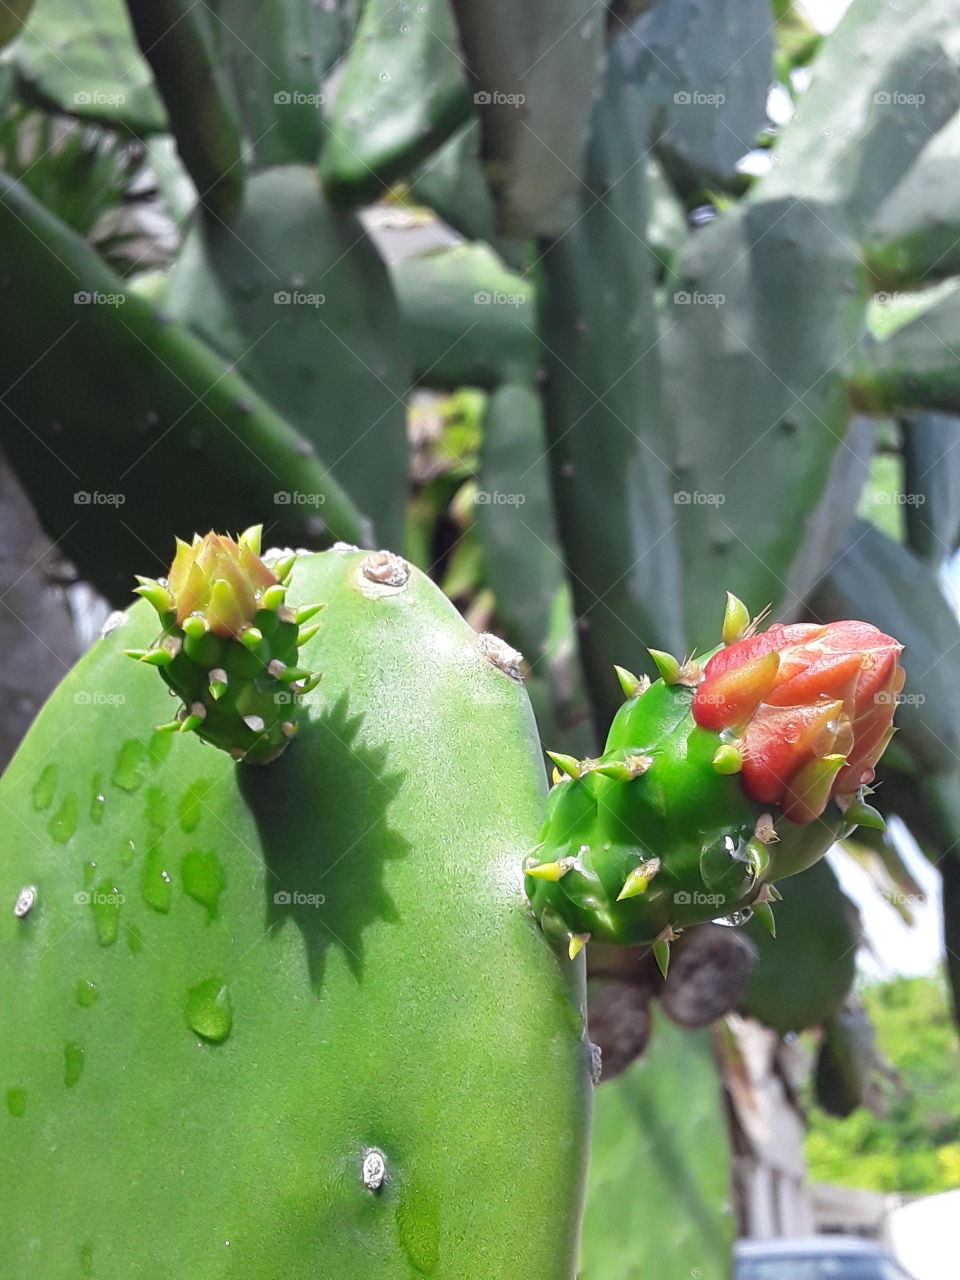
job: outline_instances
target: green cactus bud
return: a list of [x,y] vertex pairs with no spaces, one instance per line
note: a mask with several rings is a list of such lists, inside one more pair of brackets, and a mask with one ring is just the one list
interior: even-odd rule
[[266,764],[281,754],[298,727],[299,700],[316,686],[320,676],[298,664],[298,648],[320,625],[301,631],[300,623],[314,616],[323,605],[307,606],[294,611],[285,606],[286,584],[296,556],[285,556],[270,567],[260,557],[260,526],[246,530],[237,540],[217,534],[195,535],[191,545],[178,540],[176,555],[166,582],[139,577],[136,591],[156,609],[165,630],[150,650],[127,650],[129,656],[158,668],[163,679],[185,704],[178,719],[165,727],[183,733],[192,732],[244,762]]

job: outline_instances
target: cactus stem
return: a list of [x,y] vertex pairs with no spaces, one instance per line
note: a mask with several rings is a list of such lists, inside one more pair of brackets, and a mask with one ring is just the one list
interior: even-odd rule
[[307,680],[311,678],[313,673],[309,669],[297,667],[285,667],[283,671],[276,677],[281,683],[288,684]]
[[302,682],[297,692],[301,694],[306,694],[310,692],[320,684],[322,677],[322,673],[317,673]]
[[295,620],[298,625],[302,625],[317,615],[320,611],[326,607],[324,603],[317,603],[312,605],[300,607],[295,611]]
[[743,765],[743,757],[741,751],[735,746],[728,744],[723,744],[717,749],[712,758],[712,764],[715,771],[721,775],[731,775],[741,772]]
[[563,878],[574,867],[576,859],[572,857],[567,857],[550,863],[544,863],[526,868],[526,874],[538,879],[547,881],[556,882]]
[[645,893],[650,883],[661,870],[661,859],[653,858],[642,863],[627,875],[617,901],[628,899]]
[[770,935],[772,938],[776,939],[776,925],[773,911],[769,903],[765,902],[755,901],[753,904],[753,913]]
[[571,934],[568,946],[568,953],[570,960],[574,960],[590,939],[591,933],[584,933],[582,934]]
[[240,641],[249,649],[254,649],[262,643],[263,639],[263,634],[259,629],[253,626],[247,626],[241,629],[239,636]]
[[575,757],[561,753],[547,751],[546,754],[554,763],[561,772],[573,779],[578,779],[582,776],[583,770],[581,763]]
[[748,609],[741,600],[731,593],[727,591],[722,630],[723,644],[728,646],[742,639],[747,633],[750,626],[750,617]]

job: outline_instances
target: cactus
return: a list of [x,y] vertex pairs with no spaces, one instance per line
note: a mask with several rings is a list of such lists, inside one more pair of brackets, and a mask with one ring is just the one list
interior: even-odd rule
[[[299,557],[288,578],[293,608],[324,600],[323,626],[303,645],[304,661],[325,674],[320,687],[304,695],[301,733],[272,765],[236,764],[193,734],[153,734],[168,700],[160,679],[122,654],[153,639],[157,617],[144,601],[121,617],[54,694],[0,785],[12,835],[0,874],[0,946],[9,973],[0,1011],[6,1098],[4,1267],[17,1275],[170,1273],[265,1278],[319,1266],[324,1275],[484,1280],[517,1275],[573,1280],[584,1172],[591,1053],[583,1037],[582,966],[560,966],[523,907],[518,863],[539,822],[544,780],[528,705],[503,646],[472,632],[430,582],[395,556],[342,549]],[[70,1181],[69,1199],[47,1194],[53,1179]]]
[[526,860],[527,890],[546,935],[576,955],[586,941],[652,945],[662,969],[666,970],[670,943],[680,929],[722,916],[738,924],[755,911],[773,932],[771,881],[803,870],[823,855],[835,840],[858,824],[883,826],[881,818],[862,798],[890,736],[895,700],[903,684],[898,644],[874,628],[856,624],[775,626],[758,635],[742,602],[729,595],[723,626],[724,644],[703,661],[680,663],[668,653],[651,652],[662,675],[653,685],[619,669],[626,700],[611,727],[602,756],[581,762],[554,754],[558,774],[537,851]]

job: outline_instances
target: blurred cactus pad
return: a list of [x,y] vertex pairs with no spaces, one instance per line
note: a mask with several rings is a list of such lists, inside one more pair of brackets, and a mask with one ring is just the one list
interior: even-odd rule
[[[948,974],[960,988],[960,631],[950,579],[960,534],[960,24],[955,0],[853,0],[827,35],[791,0],[396,0],[16,1],[0,21],[0,514],[19,527],[0,552],[4,764],[34,711],[61,680],[0,782],[8,838],[0,873],[3,964],[0,1273],[56,1280],[142,1275],[470,1280],[643,1280],[670,1272],[676,1248],[710,1280],[729,1271],[730,1223],[715,1212],[732,1167],[714,1043],[702,1029],[654,1032],[650,1057],[599,1088],[591,1182],[586,1177],[592,1091],[583,955],[613,942],[645,992],[620,1030],[639,1055],[675,936],[719,915],[756,963],[749,987],[707,1001],[716,1018],[739,1007],[776,1031],[835,1027],[854,972],[851,908],[821,855],[838,839],[887,896],[914,894],[904,831],[940,873]],[[785,673],[723,657],[751,637],[721,616],[724,589],[780,637],[860,625],[890,642],[862,687],[855,642],[811,699],[766,689],[748,710],[736,699]],[[582,1204],[651,1159],[650,1196],[676,1206],[679,1163],[710,1150],[688,1214],[651,1242],[650,1214],[594,1206],[578,1264]],[[769,934],[781,893],[789,954],[814,954],[823,989],[812,992]],[[659,1073],[694,1082],[688,1117]],[[73,668],[110,608],[127,611]],[[602,1249],[609,1221],[644,1240]],[[732,721],[709,720],[710,694],[732,700]],[[560,771],[549,793],[542,747]]]

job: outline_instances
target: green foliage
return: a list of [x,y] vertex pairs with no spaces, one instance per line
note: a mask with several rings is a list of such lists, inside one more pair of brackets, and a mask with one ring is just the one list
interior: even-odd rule
[[942,977],[930,978],[901,978],[868,986],[861,992],[876,1031],[879,1048],[894,1067],[899,1078],[884,1087],[884,1114],[878,1116],[866,1109],[857,1110],[846,1120],[833,1119],[817,1109],[811,1110],[807,1154],[812,1179],[837,1185],[923,1196],[955,1188],[960,1171],[960,1054]]

